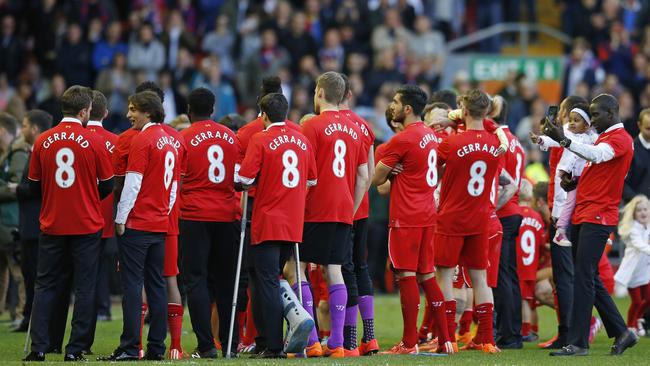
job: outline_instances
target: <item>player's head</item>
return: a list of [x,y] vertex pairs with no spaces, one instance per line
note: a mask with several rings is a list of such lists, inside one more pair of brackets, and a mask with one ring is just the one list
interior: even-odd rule
[[24,139],[27,144],[33,145],[37,137],[43,132],[51,128],[53,117],[48,113],[42,110],[35,109],[27,112],[23,119],[21,127],[21,132]]
[[279,93],[272,93],[263,97],[260,101],[260,109],[262,120],[264,121],[265,127],[269,125],[276,122],[284,122],[286,118],[288,111],[288,103],[286,99],[283,94]]
[[600,94],[593,99],[589,107],[589,109],[591,120],[591,126],[595,128],[598,133],[602,133],[608,128],[619,122],[619,104],[615,97],[609,94]]
[[265,96],[272,93],[282,93],[281,80],[278,76],[267,76],[262,79],[262,84],[260,88],[260,93],[258,96],[258,104],[261,99]]
[[507,120],[508,106],[507,102],[501,95],[495,95],[491,100],[491,104],[490,108],[489,117],[495,122],[501,125],[507,124]]
[[638,122],[637,122],[640,133],[646,141],[650,141],[650,108],[646,108],[641,111],[639,115]]
[[452,90],[448,89],[445,89],[434,92],[431,96],[429,103],[433,103],[440,102],[447,104],[451,109],[457,109],[457,99],[458,95]]
[[164,101],[164,93],[163,91],[155,82],[151,81],[145,81],[136,86],[135,92],[138,93],[145,91],[150,91],[155,93],[159,98],[162,104]]
[[462,107],[464,117],[468,117],[477,120],[483,120],[486,116],[490,108],[491,104],[490,99],[486,93],[478,89],[473,89],[464,94],[460,99],[460,103]]
[[339,73],[344,82],[344,91],[343,96],[339,104],[347,104],[352,95],[351,87],[349,79],[347,75],[343,73]]
[[404,128],[403,124],[395,122],[393,118],[393,113],[391,109],[391,105],[389,104],[386,109],[385,114],[385,116],[386,122],[389,127],[394,133],[401,132]]
[[108,103],[106,98],[103,93],[97,90],[92,90],[92,109],[90,115],[90,120],[95,121],[101,121],[107,117],[108,113]]
[[589,104],[588,100],[583,97],[576,95],[570,95],[563,99],[559,106],[558,117],[563,124],[569,123],[569,112],[574,108],[579,105]]
[[129,104],[128,107],[127,118],[131,121],[133,129],[140,130],[149,122],[160,123],[164,120],[164,110],[160,99],[157,94],[151,91],[143,91],[129,96],[128,100]]
[[325,104],[334,107],[338,106],[342,99],[345,91],[345,82],[339,73],[330,71],[319,76],[316,82],[314,97],[314,112],[319,115]]
[[18,132],[18,122],[14,116],[5,112],[0,112],[0,152],[4,153],[8,150],[12,142],[16,136]]
[[92,108],[92,92],[89,88],[77,85],[74,85],[66,90],[60,98],[60,103],[63,116],[77,118],[85,125],[89,119]]
[[538,182],[533,188],[533,204],[532,206],[535,211],[539,212],[543,219],[547,222],[550,220],[550,212],[547,199],[548,191],[548,182]]
[[188,114],[192,123],[197,121],[209,119],[212,115],[214,111],[215,99],[215,95],[207,88],[200,87],[192,90],[188,96]]
[[244,117],[236,113],[231,113],[226,115],[219,119],[218,123],[223,125],[236,132],[237,130],[245,125],[247,121],[244,118]]
[[436,126],[432,126],[437,116],[447,116],[448,112],[451,110],[450,106],[445,103],[441,102],[433,102],[435,103],[430,103],[425,106],[422,113],[424,122],[428,126],[432,128]]
[[627,203],[623,209],[623,214],[619,224],[619,234],[624,238],[630,234],[630,233],[635,220],[645,226],[650,222],[650,201],[645,195],[641,194],[634,197]]
[[427,100],[427,95],[420,87],[413,85],[402,85],[396,92],[390,105],[392,111],[393,121],[402,124],[407,121],[419,120],[426,104]]
[[522,178],[521,183],[519,190],[519,200],[520,204],[524,204],[528,205],[532,203],[533,199],[533,187],[532,183],[528,180],[527,179],[523,179]]

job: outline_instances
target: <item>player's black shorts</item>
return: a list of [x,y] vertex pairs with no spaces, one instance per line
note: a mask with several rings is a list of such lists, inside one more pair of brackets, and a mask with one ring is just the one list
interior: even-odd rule
[[345,263],[348,246],[350,245],[350,239],[351,225],[343,223],[327,222],[317,222],[319,223],[308,222],[304,223],[303,242],[300,248],[300,261],[324,265],[335,264],[341,265]]

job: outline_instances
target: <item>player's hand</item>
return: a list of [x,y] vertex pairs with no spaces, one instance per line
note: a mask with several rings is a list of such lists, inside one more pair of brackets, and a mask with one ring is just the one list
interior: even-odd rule
[[565,138],[564,133],[562,126],[558,126],[558,124],[548,118],[545,118],[543,126],[543,133],[555,141],[558,142]]
[[116,222],[115,227],[115,232],[117,236],[121,236],[124,234],[125,230],[125,225],[123,224],[117,224]]
[[532,132],[529,132],[529,135],[531,142],[535,144],[539,144],[541,139],[540,138],[540,137]]
[[496,155],[499,156],[507,152],[509,146],[501,144],[503,145],[500,145],[496,152]]
[[550,220],[552,225],[555,227],[557,227],[557,223],[559,219],[560,218],[556,217],[551,216]]
[[399,163],[391,170],[390,174],[393,176],[400,174],[403,170],[403,165],[400,163]]
[[560,184],[561,188],[567,192],[569,192],[574,190],[577,188],[578,180],[573,178],[569,175],[565,176],[563,176]]

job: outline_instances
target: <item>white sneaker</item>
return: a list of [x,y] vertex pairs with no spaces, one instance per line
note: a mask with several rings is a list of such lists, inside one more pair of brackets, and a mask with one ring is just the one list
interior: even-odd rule
[[641,318],[637,320],[637,327],[636,332],[638,336],[646,336],[645,321],[645,319]]
[[571,247],[572,245],[571,241],[567,237],[564,229],[558,229],[553,239],[553,242],[560,246],[567,247]]
[[289,284],[286,280],[280,280],[280,290],[284,316],[289,325],[285,342],[284,353],[298,353],[303,352],[308,342],[310,333],[315,326],[314,321],[306,310],[302,306]]

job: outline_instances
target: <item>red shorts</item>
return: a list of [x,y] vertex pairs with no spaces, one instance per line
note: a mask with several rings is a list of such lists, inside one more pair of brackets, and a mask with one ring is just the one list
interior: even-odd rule
[[389,228],[389,255],[392,266],[395,270],[408,271],[412,271],[423,274],[435,272],[434,259],[434,246],[435,226],[425,227]]
[[535,293],[536,281],[534,280],[521,280],[519,282],[521,294],[522,299],[527,300],[534,300],[535,298]]
[[163,275],[166,277],[170,277],[175,276],[179,274],[178,265],[178,235],[167,235],[165,239],[165,249],[164,266],[164,270]]
[[488,255],[487,278],[488,287],[496,288],[498,280],[500,256],[502,243],[503,233],[502,225],[497,216],[491,219],[488,235],[488,243],[489,249]]
[[470,277],[467,269],[463,266],[457,266],[454,275],[454,280],[453,284],[454,288],[459,289],[463,288],[463,286],[465,286],[469,288],[472,288],[471,278]]
[[328,301],[329,298],[328,293],[328,287],[323,274],[323,270],[320,265],[310,264],[310,271],[309,271],[311,286],[313,293],[313,306],[318,308],[318,304],[322,301]]
[[461,264],[469,269],[486,269],[488,262],[488,232],[467,236],[450,236],[442,234],[436,234],[435,239],[435,265],[443,267],[451,268]]

